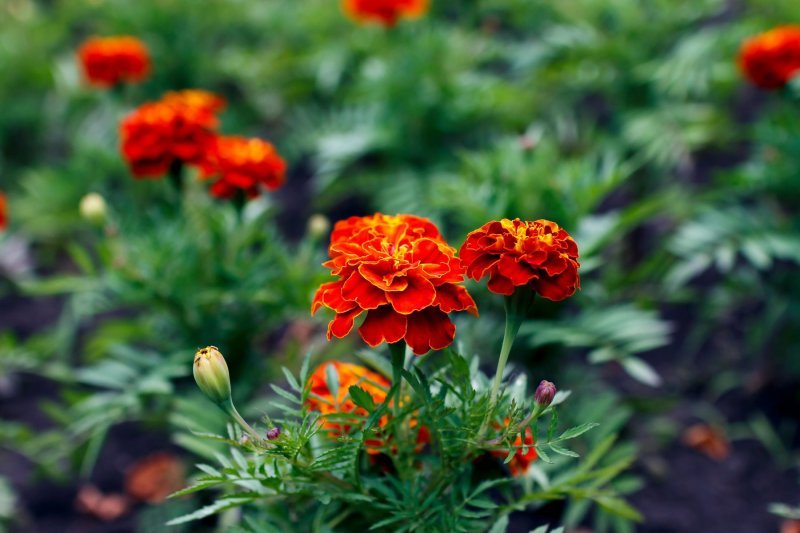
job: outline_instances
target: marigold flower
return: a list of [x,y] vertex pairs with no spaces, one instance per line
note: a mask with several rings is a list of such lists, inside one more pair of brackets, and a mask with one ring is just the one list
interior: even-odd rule
[[342,0],[342,6],[346,14],[356,21],[366,23],[375,22],[387,27],[393,27],[401,17],[411,19],[421,17],[428,9],[428,0]]
[[200,89],[185,89],[178,91],[169,91],[162,97],[162,101],[169,104],[186,106],[202,110],[211,113],[217,113],[223,110],[226,106],[226,102],[224,98],[214,93]]
[[464,279],[464,268],[454,249],[447,244],[433,223],[426,219],[409,215],[393,216],[377,214],[366,217],[352,217],[337,223],[331,235],[330,258],[325,264],[339,280],[323,284],[315,294],[312,304],[312,315],[323,305],[335,311],[337,316],[328,325],[328,338],[346,336],[353,328],[355,318],[366,312],[366,318],[358,330],[363,340],[373,348],[383,342],[394,343],[404,340],[417,355],[449,346],[454,338],[455,326],[447,315],[453,311],[467,311],[477,316],[476,305],[466,289],[460,284]]
[[231,198],[239,189],[250,199],[259,195],[261,185],[270,190],[274,190],[281,186],[285,179],[286,165],[271,143],[259,139],[234,136],[219,136],[212,145],[202,175],[208,178],[215,176],[219,177],[210,188],[212,194],[220,198]]
[[206,161],[206,156],[213,145],[216,137],[215,130],[218,126],[218,120],[211,107],[191,104],[182,99],[173,97],[161,101],[147,103],[139,107],[122,121],[121,128],[122,151],[135,177],[158,177],[166,173],[174,161],[199,165]]
[[756,85],[765,89],[775,89],[785,86],[800,70],[800,26],[782,26],[753,37],[745,41],[741,47],[738,59],[739,66],[744,75]]
[[78,56],[86,78],[92,85],[103,87],[110,87],[125,82],[139,82],[145,79],[150,71],[150,58],[147,48],[141,40],[131,36],[119,36],[117,37],[93,37],[83,43],[78,52]]
[[469,234],[460,251],[460,255],[466,266],[466,275],[477,281],[488,274],[490,278],[488,284],[489,290],[497,294],[512,295],[518,286],[527,286],[547,299],[558,301],[572,295],[580,285],[578,270],[579,266],[577,245],[567,232],[553,222],[541,219],[531,222],[525,222],[518,219],[504,219],[490,222]]
[[214,402],[221,405],[225,404],[230,401],[231,395],[231,387],[228,367],[223,356],[215,346],[209,346],[199,350],[195,354],[193,365],[193,376],[198,386],[205,395]]
[[[538,455],[534,446],[535,442],[530,428],[526,428],[524,442],[521,435],[517,435],[513,445],[516,449],[514,456],[508,464],[512,476],[519,476],[525,474],[532,463],[536,461]],[[506,451],[499,450],[490,452],[495,457],[507,458],[508,453]],[[527,453],[523,453],[523,444],[527,449]],[[505,419],[505,424],[508,424],[509,420]],[[499,429],[499,423],[494,426]]]
[[[349,395],[349,388],[355,385],[365,390],[372,398],[376,405],[382,404],[385,400],[391,384],[384,376],[359,365],[337,361],[331,361],[318,367],[309,379],[310,394],[306,403],[309,410],[321,413],[325,419],[327,414],[344,415],[351,413],[364,417],[368,415],[367,411],[355,405]],[[337,437],[350,431],[350,426],[346,421],[346,417],[338,416],[334,419],[326,419],[322,424],[332,437]],[[379,434],[372,438],[366,440],[366,451],[373,456],[386,449],[386,441]],[[338,376],[338,390],[335,396],[330,389],[327,377],[329,368],[332,364]],[[430,439],[430,433],[427,427],[421,425],[417,432],[417,445],[420,450]],[[378,428],[384,428],[389,420],[388,415],[381,418],[378,423]],[[418,420],[411,418],[408,426],[413,429],[418,426]]]
[[8,214],[7,207],[7,203],[5,195],[0,191],[0,230],[4,230],[7,226],[7,218]]

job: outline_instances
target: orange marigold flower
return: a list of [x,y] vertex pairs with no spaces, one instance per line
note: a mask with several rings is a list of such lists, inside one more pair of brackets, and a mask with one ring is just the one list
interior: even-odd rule
[[217,113],[223,110],[226,106],[226,102],[224,98],[214,93],[200,89],[186,89],[178,91],[172,91],[168,92],[163,96],[162,101],[169,104],[186,106],[199,109],[211,113]]
[[580,285],[578,270],[579,266],[577,245],[567,232],[553,222],[544,219],[531,222],[504,219],[490,222],[469,234],[460,251],[460,255],[466,266],[466,275],[477,281],[486,275],[490,276],[488,287],[495,294],[512,295],[518,286],[527,286],[547,299],[558,301],[572,295]]
[[[521,435],[517,435],[513,445],[516,449],[514,456],[508,464],[510,471],[513,476],[519,476],[524,474],[528,471],[529,467],[538,457],[536,450],[534,446],[535,442],[530,428],[526,428],[524,442]],[[493,456],[505,459],[509,455],[507,451],[498,450],[490,452]],[[523,453],[523,445],[527,447],[527,453]],[[500,428],[499,424],[495,424],[496,429]],[[505,424],[508,424],[509,420],[505,418]]]
[[218,126],[218,119],[208,107],[189,105],[179,99],[173,99],[143,104],[124,119],[121,125],[122,152],[130,167],[133,174],[137,177],[157,177],[166,173],[174,162],[199,165],[206,162],[206,157],[216,138],[215,130]]
[[756,85],[765,89],[775,89],[785,86],[800,70],[800,26],[782,26],[753,37],[743,43],[740,50],[738,60],[739,66],[744,75]]
[[400,18],[417,18],[423,15],[428,9],[428,0],[343,0],[342,5],[346,14],[356,21],[365,23],[374,22],[381,24],[386,27],[393,27]]
[[[376,405],[385,402],[390,383],[385,377],[362,366],[338,361],[332,361],[319,366],[309,378],[310,394],[306,403],[309,410],[318,412],[324,416],[333,414],[340,415],[352,413],[362,416],[368,416],[367,412],[354,404],[349,395],[349,387],[355,385],[360,387],[370,394]],[[340,416],[333,419],[325,419],[323,426],[333,438],[350,432],[350,425]],[[333,366],[338,376],[338,390],[335,396],[329,388],[327,379],[329,366]],[[367,441],[368,447],[367,451],[371,453],[380,453],[375,448],[382,446],[382,441],[376,438]],[[379,426],[385,425],[386,417],[379,422]]]
[[272,145],[268,142],[255,138],[247,138],[235,136],[221,137],[216,138],[208,155],[208,160],[203,170],[203,177],[219,177],[211,187],[211,193],[220,198],[230,198],[239,190],[243,191],[247,197],[253,198],[259,195],[261,185],[272,191],[281,186],[285,179],[286,164]]
[[0,191],[0,230],[5,229],[7,225],[7,217],[8,213],[7,208],[7,203],[5,195]]
[[312,315],[323,305],[335,311],[337,316],[328,325],[328,340],[333,336],[342,338],[352,331],[355,318],[366,311],[366,318],[358,330],[363,340],[373,348],[383,342],[394,343],[404,340],[417,355],[449,346],[454,338],[455,326],[447,315],[453,311],[469,311],[477,316],[477,308],[472,298],[460,283],[464,281],[464,268],[454,249],[446,243],[434,224],[427,219],[409,215],[392,216],[376,214],[368,217],[352,217],[337,223],[331,235],[330,258],[325,264],[339,280],[323,284],[316,292],[312,305]]
[[151,67],[148,49],[141,40],[131,36],[120,36],[116,37],[93,37],[83,43],[78,52],[78,56],[86,78],[91,84],[101,87],[109,87],[125,82],[140,82],[148,76]]
[[[349,387],[355,385],[360,387],[370,394],[376,406],[384,402],[391,384],[385,377],[362,366],[338,361],[332,361],[319,366],[309,378],[310,394],[306,403],[309,410],[322,413],[323,417],[333,414],[338,416],[324,421],[323,426],[332,437],[337,437],[350,431],[350,426],[347,422],[346,414],[353,413],[363,417],[369,415],[366,411],[353,403],[349,395]],[[372,456],[388,449],[385,439],[380,434],[366,441],[367,446],[366,451]],[[417,433],[417,449],[421,450],[424,445],[430,442],[430,432],[426,426],[419,426]],[[328,366],[333,366],[338,376],[338,391],[335,398],[328,385]],[[389,420],[388,415],[381,418],[378,424],[378,428],[384,428]],[[418,427],[418,420],[411,418],[408,426],[413,429]]]

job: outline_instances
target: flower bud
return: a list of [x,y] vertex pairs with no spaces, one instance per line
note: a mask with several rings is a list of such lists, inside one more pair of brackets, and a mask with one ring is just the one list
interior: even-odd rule
[[268,440],[273,440],[277,439],[280,435],[281,431],[279,427],[274,427],[268,431],[266,435]]
[[193,375],[198,386],[207,397],[216,403],[222,405],[230,402],[231,398],[231,388],[228,368],[224,358],[215,346],[208,346],[208,347],[198,350],[195,355],[193,367]]
[[536,404],[543,408],[549,406],[552,402],[556,393],[556,387],[551,381],[542,380],[535,391],[535,400]]
[[314,214],[309,218],[307,228],[309,236],[315,239],[319,239],[327,235],[330,229],[330,220],[325,216],[321,214]]
[[99,225],[104,223],[106,219],[107,211],[106,203],[103,197],[97,193],[91,192],[93,193],[86,194],[81,200],[79,206],[79,210],[81,217],[90,222]]

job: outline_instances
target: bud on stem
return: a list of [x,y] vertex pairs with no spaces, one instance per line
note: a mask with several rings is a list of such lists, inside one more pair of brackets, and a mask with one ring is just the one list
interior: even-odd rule
[[234,406],[231,396],[231,387],[228,367],[223,356],[215,346],[209,346],[197,351],[194,358],[193,373],[196,382],[201,391],[231,417],[257,442],[261,440],[255,430],[243,419]]
[[546,380],[542,380],[535,391],[535,401],[538,406],[543,409],[549,406],[552,402],[555,396],[557,390],[555,385],[551,382]]

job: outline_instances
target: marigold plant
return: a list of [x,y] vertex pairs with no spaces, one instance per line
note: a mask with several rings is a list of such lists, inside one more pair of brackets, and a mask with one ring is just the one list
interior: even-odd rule
[[343,0],[342,5],[345,12],[353,19],[359,22],[380,24],[386,27],[392,27],[402,18],[417,18],[423,15],[428,9],[428,0]]
[[78,55],[85,77],[90,84],[100,87],[109,87],[123,83],[141,82],[149,75],[151,68],[150,56],[147,47],[140,39],[130,36],[116,36],[114,37],[93,37],[84,42],[78,50]]
[[315,294],[312,305],[312,314],[324,305],[337,313],[328,326],[328,337],[344,337],[353,329],[355,319],[365,313],[366,317],[358,330],[363,340],[373,348],[384,342],[395,343],[404,340],[417,355],[450,346],[455,334],[455,326],[448,316],[451,311],[467,311],[477,316],[477,306],[463,285],[464,268],[454,249],[448,245],[431,221],[416,216],[375,214],[367,217],[353,217],[335,224],[329,249],[330,259],[325,264],[339,280],[322,285]]
[[207,160],[202,173],[207,178],[216,178],[210,189],[212,195],[221,198],[232,198],[240,190],[247,198],[253,198],[259,195],[261,187],[271,190],[279,188],[285,181],[286,164],[271,143],[259,139],[234,136],[218,136],[212,144],[207,155]]
[[738,59],[739,66],[745,76],[753,83],[759,87],[766,89],[776,89],[785,86],[800,70],[800,26],[780,26],[746,40],[741,47]]

